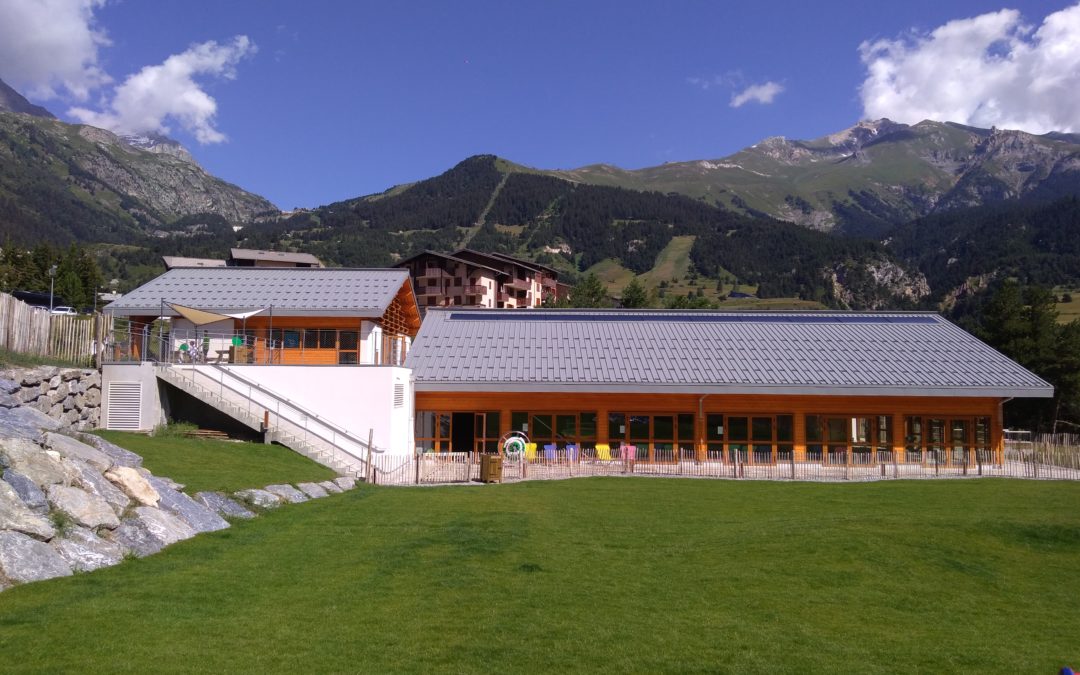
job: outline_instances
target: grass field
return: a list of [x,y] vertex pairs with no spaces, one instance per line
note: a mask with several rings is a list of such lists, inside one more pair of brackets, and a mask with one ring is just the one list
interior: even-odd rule
[[284,508],[107,570],[10,589],[0,596],[0,670],[8,672],[702,672],[1054,672],[1064,664],[1080,665],[1080,484],[993,480],[811,484],[608,478],[478,487],[370,488]]
[[145,467],[156,475],[169,477],[185,486],[188,493],[200,491],[233,491],[279,483],[290,483],[327,480],[335,477],[336,473],[282,446],[212,440],[190,439],[167,435],[152,436],[112,431],[98,431],[97,434],[143,457]]

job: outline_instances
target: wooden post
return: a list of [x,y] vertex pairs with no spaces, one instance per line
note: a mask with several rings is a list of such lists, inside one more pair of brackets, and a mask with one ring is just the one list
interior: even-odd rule
[[368,482],[374,484],[375,474],[373,463],[373,428],[369,428],[369,431],[367,447],[368,452],[367,453],[368,461],[367,472],[370,477]]

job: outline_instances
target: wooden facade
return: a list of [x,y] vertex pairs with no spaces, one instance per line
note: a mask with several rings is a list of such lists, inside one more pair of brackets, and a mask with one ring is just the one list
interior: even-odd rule
[[[580,447],[634,445],[637,459],[644,461],[667,461],[721,456],[727,461],[761,463],[782,461],[840,463],[876,462],[880,452],[888,452],[900,462],[938,461],[948,464],[971,460],[977,450],[999,459],[1003,450],[1002,398],[666,394],[435,392],[416,392],[417,448],[438,451],[497,451],[498,438],[511,431],[525,431],[536,443],[576,444]],[[473,427],[469,434],[456,427],[467,423]]]

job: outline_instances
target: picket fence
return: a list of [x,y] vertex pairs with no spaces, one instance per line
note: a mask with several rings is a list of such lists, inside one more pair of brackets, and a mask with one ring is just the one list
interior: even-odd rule
[[51,358],[79,365],[89,366],[97,363],[97,357],[105,336],[111,332],[111,317],[98,313],[88,316],[76,316],[53,314],[46,309],[31,306],[5,293],[0,293],[0,349],[17,353]]

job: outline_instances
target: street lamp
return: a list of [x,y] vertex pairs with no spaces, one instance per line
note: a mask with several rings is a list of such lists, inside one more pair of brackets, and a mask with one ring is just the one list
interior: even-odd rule
[[56,264],[54,264],[48,269],[48,273],[50,277],[50,303],[49,305],[50,313],[54,310],[54,288],[55,276],[58,268]]

